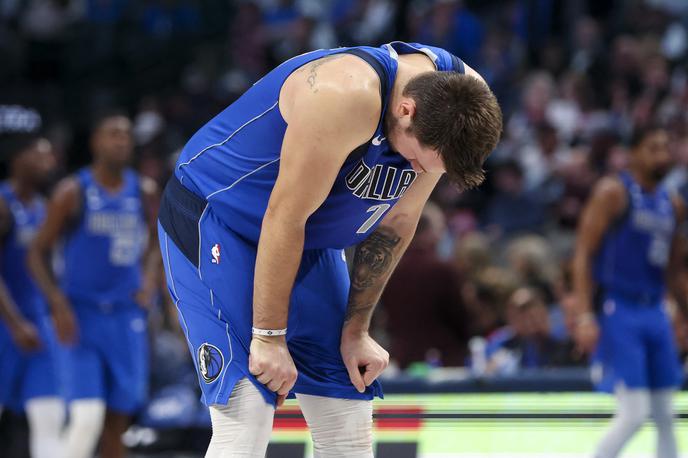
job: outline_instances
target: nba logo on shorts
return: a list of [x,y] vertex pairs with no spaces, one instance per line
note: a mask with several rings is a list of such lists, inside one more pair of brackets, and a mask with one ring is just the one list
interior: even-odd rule
[[211,263],[218,264],[220,263],[220,244],[216,244],[212,247],[211,252],[213,258]]
[[199,371],[203,379],[207,383],[211,383],[215,381],[222,371],[224,364],[224,358],[222,352],[215,346],[204,342],[200,347],[198,351],[198,365]]

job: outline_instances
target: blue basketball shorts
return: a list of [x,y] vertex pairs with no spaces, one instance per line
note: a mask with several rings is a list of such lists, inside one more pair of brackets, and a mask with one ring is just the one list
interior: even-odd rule
[[[193,358],[202,392],[202,400],[207,405],[226,404],[236,383],[246,376],[261,391],[267,403],[275,403],[276,395],[255,379],[248,371],[248,358],[252,332],[252,303],[256,246],[226,227],[208,207],[190,230],[176,234],[174,238],[197,237],[192,246],[197,247],[185,254],[160,224],[158,230],[169,292],[177,307],[179,318]],[[299,393],[348,399],[372,399],[375,395],[382,396],[382,390],[377,380],[361,394],[352,385],[340,353],[341,332],[347,305],[350,280],[343,251],[332,249],[304,250],[291,298],[288,322],[287,344],[298,372],[298,378],[290,396]],[[197,254],[198,264],[189,260]],[[178,230],[184,223],[179,221],[174,230]]]
[[78,341],[72,346],[68,347],[68,366],[67,387],[69,400],[95,398],[104,400],[108,409],[125,414],[132,414],[142,407],[147,398],[149,369],[149,346],[147,330],[147,312],[133,303],[117,306],[105,311],[96,304],[73,299],[72,303],[78,326]]
[[63,396],[64,392],[64,380],[66,368],[65,350],[58,342],[49,316],[45,315],[31,320],[38,330],[41,341],[41,349],[31,352],[25,352],[18,348],[13,341],[9,332],[4,323],[0,322],[0,404],[16,411],[21,411],[28,400],[40,397]]
[[683,377],[671,322],[662,301],[653,305],[642,305],[634,303],[625,298],[609,294],[604,299],[602,309],[598,317],[600,328],[600,337],[597,350],[594,356],[593,375],[598,388],[602,391],[611,392],[621,383],[627,388],[656,390],[677,387],[682,383]]

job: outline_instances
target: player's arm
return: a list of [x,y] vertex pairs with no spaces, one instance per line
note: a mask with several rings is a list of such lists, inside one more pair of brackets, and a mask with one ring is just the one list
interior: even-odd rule
[[593,313],[593,296],[592,261],[599,248],[605,234],[614,222],[622,213],[627,203],[626,193],[622,183],[617,178],[607,177],[601,179],[594,188],[591,196],[583,210],[577,231],[577,237],[572,266],[573,286],[578,306],[578,328],[580,332],[577,337],[580,350],[588,352],[593,350],[597,339],[597,328]]
[[[40,347],[41,343],[38,332],[33,324],[22,315],[10,294],[4,279],[1,275],[0,278],[0,318],[6,325],[15,343],[22,349],[27,351],[36,349]],[[5,202],[0,198],[0,253],[3,248],[3,239],[9,232],[11,228],[11,214]]]
[[673,202],[676,215],[677,228],[674,234],[671,247],[669,265],[667,271],[667,283],[671,294],[678,306],[684,317],[688,320],[688,273],[685,265],[687,252],[685,227],[686,223],[686,208],[683,200],[679,197],[673,197]]
[[40,228],[28,252],[28,265],[34,279],[48,301],[55,324],[58,337],[62,342],[73,342],[76,337],[76,323],[69,302],[57,283],[51,264],[53,251],[58,242],[79,210],[81,192],[78,182],[72,177],[63,180],[58,184],[48,204],[46,218]]
[[152,303],[153,297],[160,284],[162,268],[162,260],[159,245],[157,241],[157,215],[160,202],[160,196],[158,187],[155,181],[148,177],[141,177],[141,185],[142,201],[148,237],[148,243],[143,258],[143,282],[140,291],[137,292],[136,296],[137,303],[144,308],[149,308]]
[[388,365],[389,354],[368,335],[371,317],[387,282],[413,237],[424,206],[441,175],[425,173],[420,175],[398,202],[385,216],[378,227],[363,241],[357,245],[354,256],[350,290],[344,326],[342,331],[341,352],[351,380],[359,392],[365,391],[365,387],[371,384]]
[[[379,84],[373,71],[354,57],[351,65],[347,66],[315,62],[307,65],[303,74],[295,74],[296,84],[286,87],[280,99],[280,108],[288,124],[282,146],[279,173],[264,216],[258,245],[254,284],[253,323],[254,328],[275,330],[286,328],[290,295],[302,256],[306,221],[326,199],[343,164],[350,152],[373,136],[380,114]],[[249,369],[259,380],[281,396],[286,395],[295,382],[296,372],[288,352],[284,336],[276,337],[254,335],[251,343]],[[364,72],[356,74],[353,78],[353,71]]]

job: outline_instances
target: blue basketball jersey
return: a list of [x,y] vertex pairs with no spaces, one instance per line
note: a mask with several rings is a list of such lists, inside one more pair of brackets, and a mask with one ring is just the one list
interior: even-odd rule
[[665,274],[669,260],[672,241],[676,225],[676,217],[670,194],[664,186],[660,186],[652,193],[645,192],[629,173],[621,173],[620,178],[627,191],[628,205],[624,214],[605,236],[595,261],[594,272],[595,281],[607,292],[661,298],[665,290]]
[[112,193],[97,183],[90,168],[84,168],[76,174],[82,193],[81,213],[73,229],[66,235],[64,243],[64,270],[61,281],[63,289],[70,299],[99,305],[110,305],[131,304],[135,293],[141,285],[141,261],[147,242],[147,232],[141,198],[140,177],[132,170],[125,171],[123,185],[117,193]]
[[382,218],[412,184],[417,176],[410,164],[398,153],[391,151],[383,130],[383,121],[389,97],[396,75],[399,54],[424,53],[434,62],[437,70],[464,72],[464,65],[458,58],[441,49],[424,45],[394,42],[378,48],[370,47],[342,48],[313,51],[288,60],[266,75],[242,96],[198,131],[185,146],[177,163],[175,174],[183,185],[207,201],[210,209],[230,228],[254,243],[258,241],[262,221],[270,194],[277,178],[282,143],[287,125],[281,115],[278,104],[281,87],[291,73],[309,62],[330,55],[348,53],[364,58],[381,77],[382,114],[374,135],[369,142],[356,149],[345,162],[326,200],[309,219],[306,226],[305,248],[342,248],[360,242],[378,225]]
[[36,196],[30,203],[23,203],[17,196],[8,182],[3,182],[0,186],[0,197],[8,208],[12,220],[10,230],[4,237],[0,251],[0,273],[8,288],[11,296],[25,317],[36,318],[47,311],[47,307],[42,295],[30,275],[26,263],[26,253],[45,217],[45,202],[43,198]]

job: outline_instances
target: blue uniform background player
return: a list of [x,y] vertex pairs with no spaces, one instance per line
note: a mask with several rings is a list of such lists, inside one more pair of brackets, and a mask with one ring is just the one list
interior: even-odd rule
[[[28,248],[45,216],[45,201],[38,191],[45,183],[56,166],[51,144],[35,134],[40,127],[40,118],[35,111],[18,106],[3,106],[0,110],[13,112],[0,114],[0,120],[25,119],[28,123],[23,126],[0,126],[0,152],[9,165],[9,178],[0,183],[0,413],[4,407],[17,411],[26,411],[30,428],[30,449],[32,457],[41,458],[61,456],[62,444],[61,434],[65,413],[62,388],[62,377],[64,373],[64,355],[57,341],[44,298],[30,276],[25,261]],[[7,444],[2,444],[0,455]]]
[[[41,229],[32,253],[32,269],[49,299],[61,340],[70,344],[68,392],[72,414],[68,438],[68,456],[90,456],[105,422],[101,455],[108,457],[124,456],[121,436],[127,427],[129,417],[141,407],[147,396],[148,355],[147,316],[142,306],[147,306],[149,292],[153,290],[156,263],[149,261],[147,281],[144,286],[143,264],[155,216],[152,210],[155,204],[155,186],[127,167],[132,152],[131,123],[125,116],[115,114],[106,116],[96,123],[91,142],[94,156],[93,164],[62,181],[58,186],[51,201],[46,222]],[[62,268],[57,283],[45,260],[59,241],[62,242]],[[149,253],[149,259],[156,259],[157,249]]]
[[[375,380],[386,365],[389,355],[366,334],[370,316],[388,276],[413,235],[422,207],[443,172],[448,171],[460,186],[476,185],[482,178],[481,164],[497,142],[502,116],[489,88],[459,59],[439,48],[397,42],[377,48],[363,47],[315,51],[288,60],[260,80],[239,99],[198,131],[185,146],[162,199],[159,235],[168,284],[197,369],[204,402],[210,406],[214,434],[207,456],[221,456],[229,451],[248,456],[261,456],[267,446],[274,402],[279,403],[287,393],[296,393],[312,432],[318,456],[371,456],[371,405],[369,401],[382,390]],[[359,243],[351,285],[342,248]],[[426,124],[424,134],[413,131],[412,120]]]
[[[682,261],[683,249],[678,229],[683,218],[684,210],[681,201],[671,196],[661,181],[671,165],[666,132],[658,128],[649,128],[636,131],[631,146],[631,169],[617,176],[603,179],[596,188],[584,213],[580,228],[574,270],[576,287],[583,306],[576,337],[582,349],[590,351],[595,345],[593,374],[600,390],[616,393],[618,401],[617,413],[610,429],[599,445],[595,457],[600,458],[616,457],[638,428],[651,416],[658,429],[658,458],[677,457],[671,401],[672,392],[683,380],[669,313],[664,301],[669,290],[684,309],[686,300]],[[593,289],[597,290],[599,330],[590,313]]]

